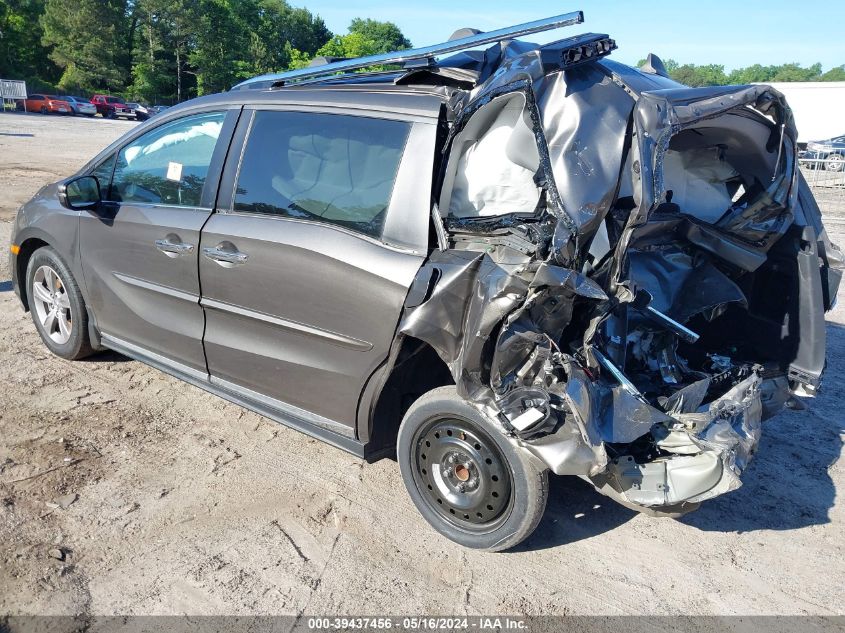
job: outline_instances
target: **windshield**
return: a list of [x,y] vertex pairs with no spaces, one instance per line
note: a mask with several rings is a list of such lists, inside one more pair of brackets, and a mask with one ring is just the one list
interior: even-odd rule
[[107,97],[105,102],[109,103],[118,104],[123,103],[121,98],[116,97]]

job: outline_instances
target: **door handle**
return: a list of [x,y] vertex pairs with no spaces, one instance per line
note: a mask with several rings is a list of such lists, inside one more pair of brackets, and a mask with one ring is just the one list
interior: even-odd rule
[[203,253],[205,257],[221,265],[240,265],[245,263],[249,258],[248,254],[242,252],[225,250],[218,247],[212,248],[204,248]]
[[180,243],[172,242],[166,239],[155,240],[155,247],[162,252],[170,256],[170,255],[177,256],[191,253],[194,249],[194,245],[186,243]]

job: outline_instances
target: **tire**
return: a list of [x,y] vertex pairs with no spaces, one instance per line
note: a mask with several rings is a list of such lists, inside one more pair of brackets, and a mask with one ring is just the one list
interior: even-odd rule
[[[31,315],[37,330],[47,348],[57,356],[70,360],[76,360],[91,355],[92,349],[88,334],[88,318],[83,297],[77,283],[66,265],[51,247],[45,246],[35,251],[31,257],[27,267],[26,280],[26,290]],[[41,288],[36,290],[36,284]]]
[[40,113],[44,115],[46,115],[49,113],[48,110],[46,106],[42,106],[40,110]]
[[827,157],[825,164],[825,170],[833,172],[839,172],[845,169],[845,157],[841,154],[832,154]]
[[516,546],[535,530],[545,510],[548,494],[548,469],[539,467],[529,455],[511,443],[496,426],[469,403],[458,396],[454,386],[433,389],[411,405],[400,426],[397,442],[397,454],[402,477],[411,499],[425,519],[442,535],[468,548],[490,551],[502,551]]

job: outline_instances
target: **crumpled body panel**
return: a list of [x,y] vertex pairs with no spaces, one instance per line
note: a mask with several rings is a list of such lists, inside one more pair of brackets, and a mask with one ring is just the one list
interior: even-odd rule
[[[823,367],[824,333],[816,326],[841,275],[839,251],[827,241],[818,213],[795,166],[795,128],[783,96],[765,85],[692,89],[603,60],[562,71],[550,70],[540,48],[521,44],[508,53],[499,49],[475,57],[476,87],[453,93],[439,207],[449,247],[435,252],[418,274],[418,286],[428,288],[423,299],[407,306],[398,331],[428,343],[448,365],[460,394],[487,415],[497,429],[556,473],[582,476],[627,506],[653,511],[684,512],[707,499],[735,489],[759,441],[763,421],[787,401],[790,389],[816,388]],[[480,148],[498,148],[503,169],[489,172],[513,181],[478,187],[467,157]],[[512,108],[502,133],[503,103]],[[521,189],[521,195],[502,195],[510,185]],[[809,274],[805,261],[814,261],[818,271]],[[467,204],[468,189],[478,194]],[[461,73],[473,66],[467,58]]]

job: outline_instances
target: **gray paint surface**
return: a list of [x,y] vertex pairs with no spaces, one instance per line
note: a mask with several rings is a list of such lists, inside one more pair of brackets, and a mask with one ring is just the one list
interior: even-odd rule
[[418,255],[395,250],[337,227],[275,217],[252,216],[233,213],[215,213],[203,231],[201,250],[227,242],[250,257],[245,264],[227,268],[201,255],[199,267],[206,317],[205,348],[211,375],[343,423],[353,427],[358,398],[368,377],[387,355],[406,293],[423,259]]
[[[120,338],[193,368],[206,370],[202,341],[204,322],[203,311],[199,304],[200,292],[196,249],[200,241],[200,230],[211,214],[210,210],[147,205],[120,204],[112,207],[113,219],[86,212],[80,219],[80,248],[83,253],[83,270],[88,292],[87,303],[95,314],[100,331]],[[171,257],[158,250],[154,243],[159,240],[194,245],[193,252]]]

